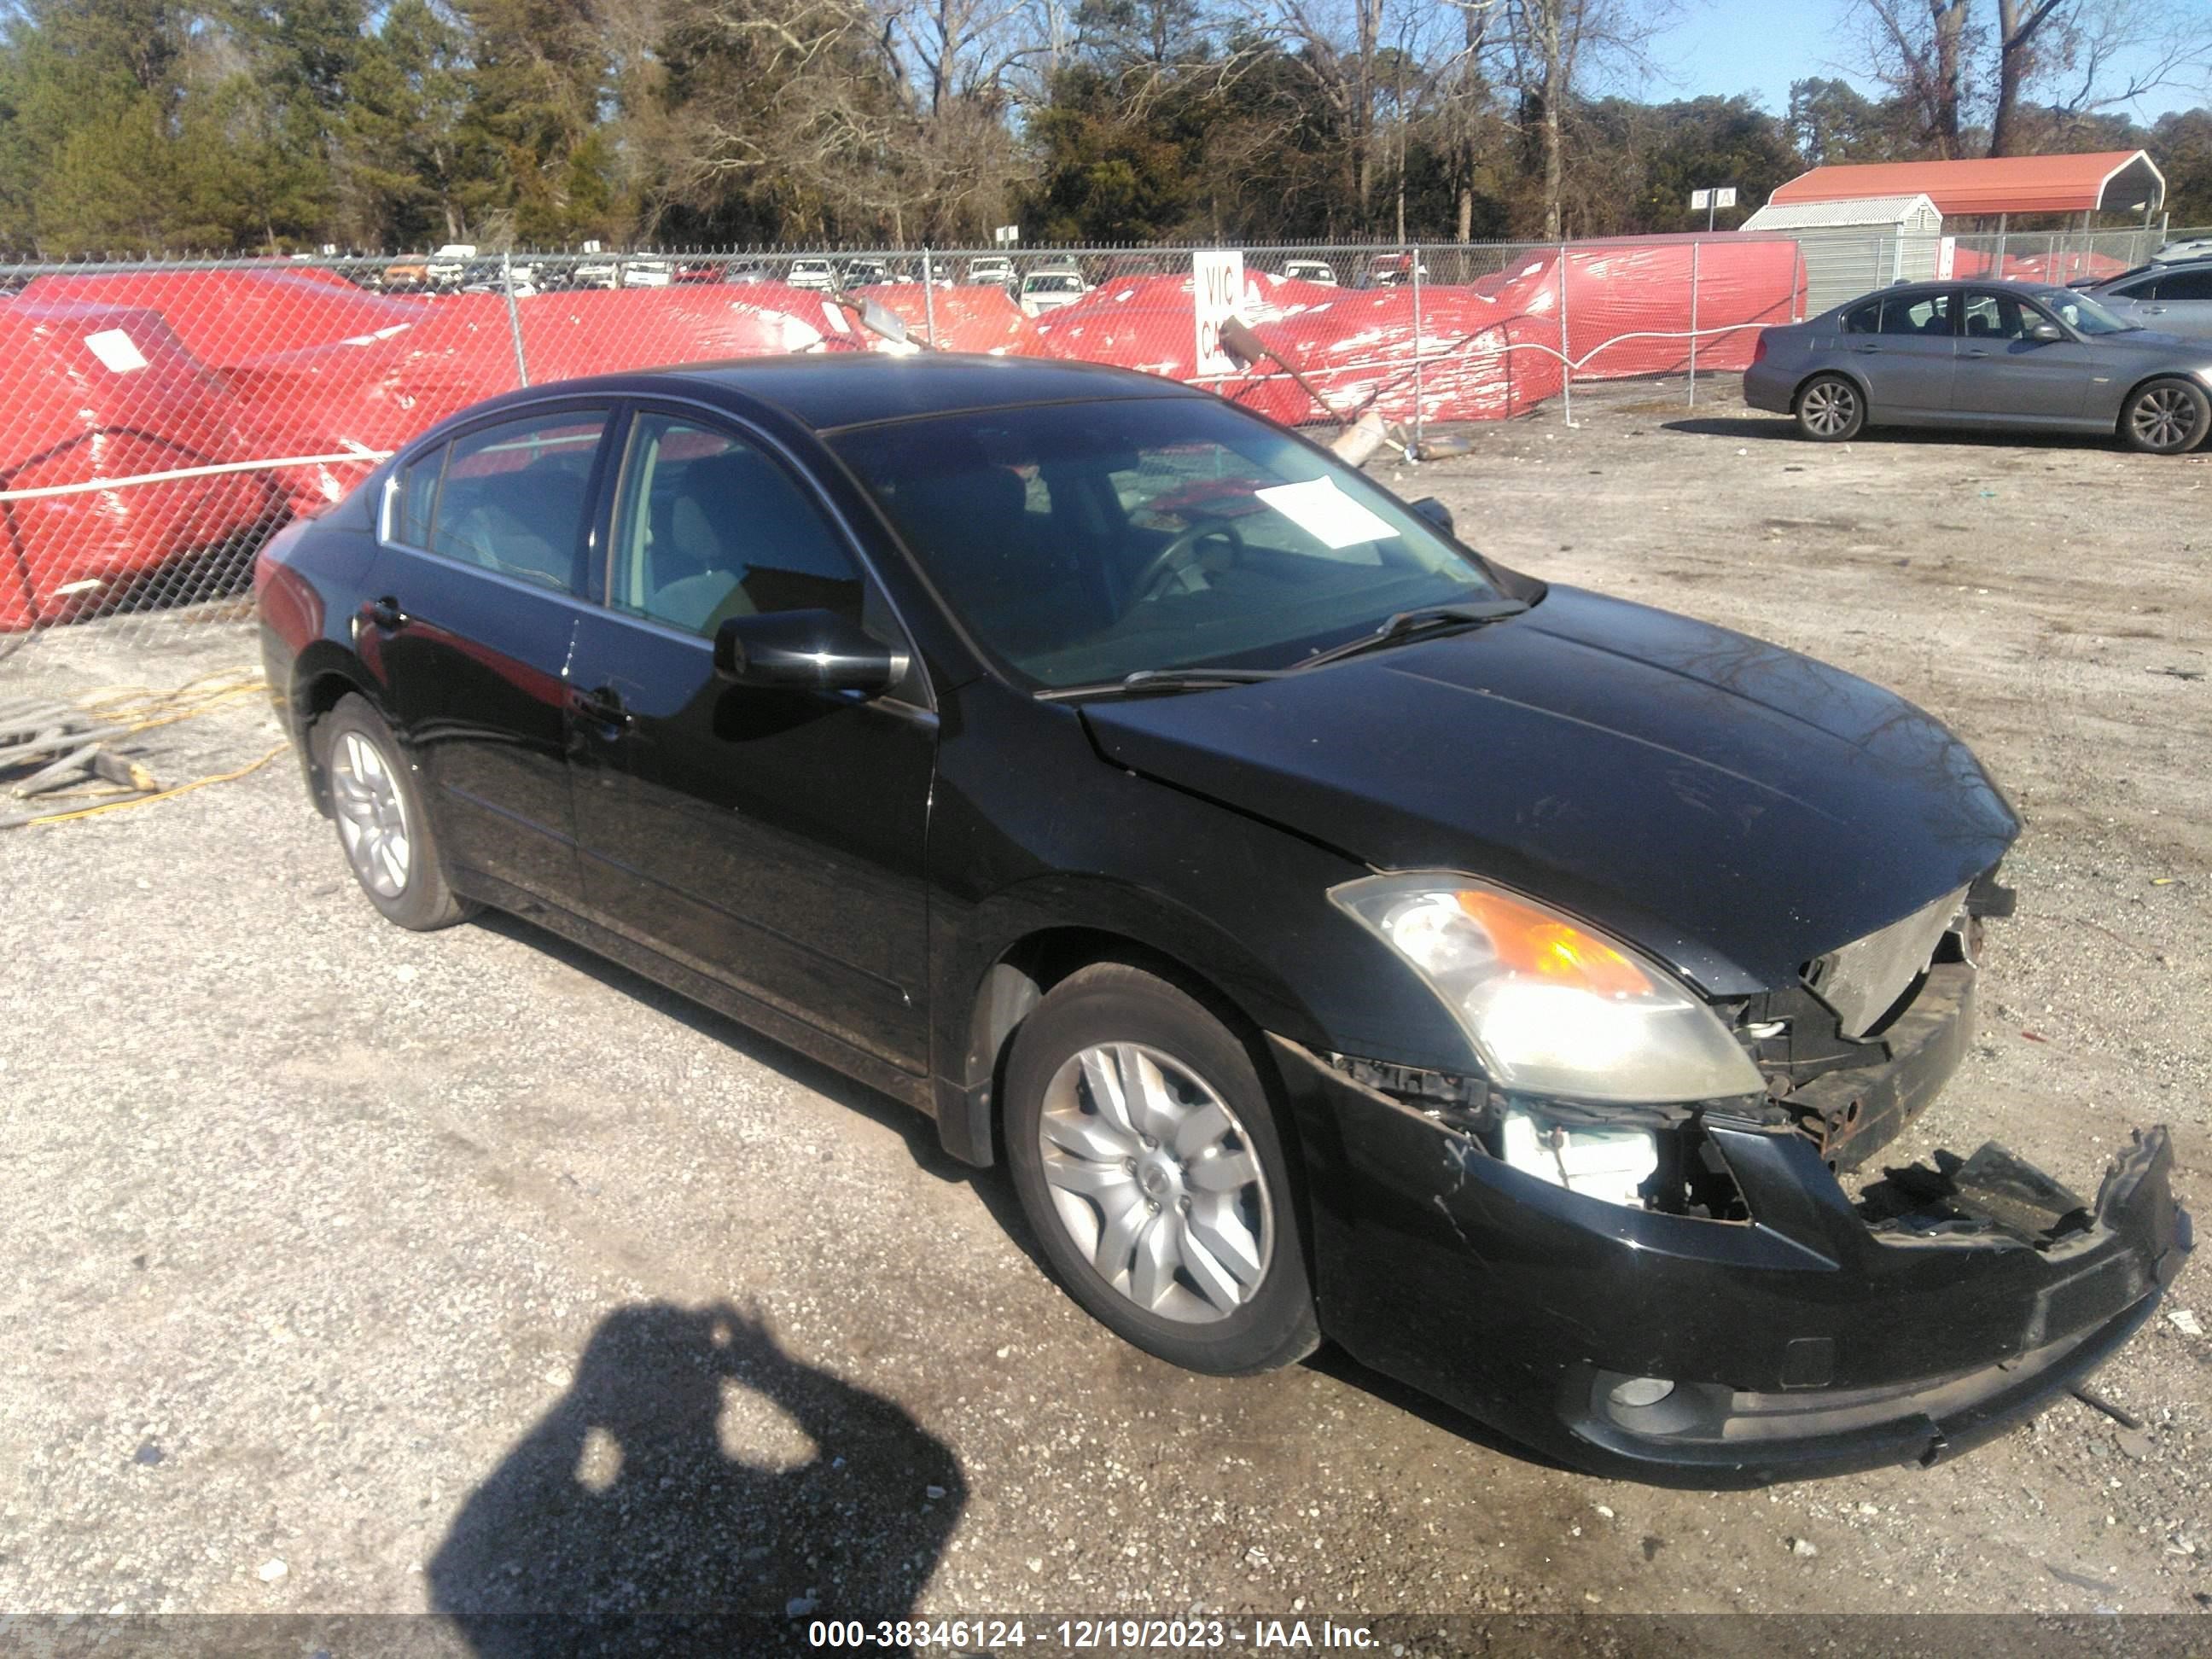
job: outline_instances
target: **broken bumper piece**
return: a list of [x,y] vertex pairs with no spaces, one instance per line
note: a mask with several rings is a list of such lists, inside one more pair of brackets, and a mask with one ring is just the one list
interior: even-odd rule
[[2021,1422],[2098,1366],[2148,1317],[2191,1248],[2190,1223],[2170,1194],[2171,1151],[2163,1128],[2141,1133],[2111,1166],[2090,1205],[1995,1146],[1918,1180],[1893,1178],[1855,1207],[1810,1139],[1789,1130],[1709,1116],[1704,1131],[1741,1193],[1747,1223],[1669,1214],[1590,1199],[1525,1176],[1434,1118],[1349,1079],[1302,1048],[1278,1041],[1274,1047],[1308,1149],[1322,1325],[1353,1356],[1572,1466],[1607,1475],[1708,1489],[1941,1460]]

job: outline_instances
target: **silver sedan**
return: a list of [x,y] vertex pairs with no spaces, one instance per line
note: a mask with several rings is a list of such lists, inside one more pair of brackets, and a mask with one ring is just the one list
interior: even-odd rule
[[2212,343],[2141,329],[2084,294],[2045,284],[1992,282],[1903,284],[1854,301],[1806,322],[1764,331],[1744,380],[1744,398],[1754,408],[1793,415],[1803,435],[1821,441],[1845,441],[1871,425],[2027,429],[2116,434],[2133,449],[2172,455],[2194,448],[2212,428]]

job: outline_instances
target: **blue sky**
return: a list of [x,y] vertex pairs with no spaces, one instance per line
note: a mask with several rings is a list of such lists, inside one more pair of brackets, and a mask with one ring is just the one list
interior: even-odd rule
[[[1850,9],[1847,0],[1684,0],[1680,16],[1655,44],[1655,53],[1668,80],[1646,86],[1644,95],[1656,99],[1706,94],[1754,93],[1762,105],[1778,114],[1786,108],[1790,83],[1813,76],[1841,76],[1870,93],[1875,88],[1861,76],[1845,72],[1857,42],[1845,21]],[[2136,102],[2130,112],[2146,124],[2166,111],[2192,106],[2204,100],[2200,93],[2186,88],[2164,88]],[[2176,4],[2202,3],[2202,0],[2170,0]]]

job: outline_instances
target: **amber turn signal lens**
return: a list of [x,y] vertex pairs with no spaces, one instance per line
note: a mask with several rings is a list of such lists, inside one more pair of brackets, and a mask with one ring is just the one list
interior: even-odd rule
[[1468,889],[1455,894],[1459,905],[1488,935],[1501,963],[1514,973],[1607,996],[1642,995],[1653,989],[1650,980],[1638,966],[1617,951],[1554,916],[1495,892]]

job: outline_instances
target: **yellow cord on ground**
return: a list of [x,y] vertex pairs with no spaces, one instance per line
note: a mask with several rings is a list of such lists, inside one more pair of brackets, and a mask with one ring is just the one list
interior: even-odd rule
[[99,805],[27,819],[24,827],[60,823],[127,809],[172,799],[214,784],[236,781],[258,770],[289,748],[289,743],[280,743],[258,759],[234,771],[205,777],[162,791]]
[[81,709],[102,720],[126,725],[132,733],[199,716],[240,699],[267,691],[266,681],[257,673],[241,680],[239,671],[224,671],[200,677],[166,693],[143,687],[104,688],[79,702]]

